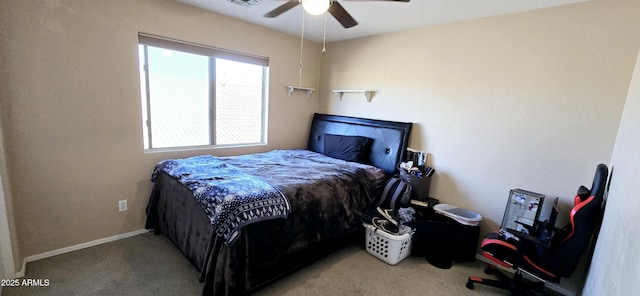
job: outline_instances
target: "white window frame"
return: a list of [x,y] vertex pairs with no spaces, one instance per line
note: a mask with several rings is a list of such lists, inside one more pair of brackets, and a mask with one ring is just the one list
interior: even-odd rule
[[239,146],[251,146],[266,145],[267,140],[267,118],[268,96],[268,70],[269,58],[215,47],[172,39],[143,33],[138,33],[139,45],[156,47],[209,57],[209,61],[210,67],[215,67],[215,58],[219,58],[239,62],[261,66],[263,67],[262,84],[261,137],[260,142],[254,143],[240,143],[219,145],[215,143],[215,120],[216,81],[215,74],[210,74],[209,113],[210,140],[208,145],[192,146],[188,146],[162,147],[154,148],[152,139],[151,100],[149,88],[149,73],[147,70],[148,59],[146,51],[143,60],[139,61],[140,65],[144,64],[145,70],[145,80],[141,87],[147,87],[143,93],[141,89],[141,96],[146,93],[146,98],[140,98],[146,100],[146,114],[147,120],[143,124],[143,128],[146,129],[148,147],[144,151],[173,150],[194,149]]

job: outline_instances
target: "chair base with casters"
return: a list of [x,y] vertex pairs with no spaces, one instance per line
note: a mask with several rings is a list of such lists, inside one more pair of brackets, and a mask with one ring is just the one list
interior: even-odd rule
[[[482,240],[481,245],[483,256],[491,261],[484,273],[497,276],[499,280],[485,279],[477,277],[469,277],[466,285],[467,289],[473,289],[475,284],[480,284],[507,290],[513,295],[537,295],[532,291],[543,292],[545,282],[557,283],[562,278],[570,277],[594,235],[602,217],[603,209],[603,201],[608,173],[607,165],[598,164],[591,189],[581,185],[574,199],[574,205],[569,215],[569,223],[561,229],[555,229],[555,219],[558,212],[554,205],[548,221],[538,222],[526,233],[507,228],[489,234]],[[514,275],[511,279],[496,267],[501,266],[514,271]],[[525,273],[540,281],[532,281],[522,277]]]
[[495,275],[499,280],[485,279],[478,277],[469,277],[466,286],[469,289],[474,290],[474,283],[485,285],[511,291],[513,295],[538,295],[531,292],[531,290],[542,293],[545,287],[545,283],[542,281],[530,281],[524,278],[522,273],[519,269],[512,278],[508,276],[500,270],[494,265],[488,265],[483,271],[488,275]]

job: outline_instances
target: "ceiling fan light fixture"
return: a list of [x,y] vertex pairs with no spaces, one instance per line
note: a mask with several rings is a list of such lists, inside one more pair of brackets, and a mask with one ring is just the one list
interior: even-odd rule
[[302,5],[305,11],[310,14],[313,15],[320,15],[326,12],[328,9],[330,5],[330,0],[301,0]]

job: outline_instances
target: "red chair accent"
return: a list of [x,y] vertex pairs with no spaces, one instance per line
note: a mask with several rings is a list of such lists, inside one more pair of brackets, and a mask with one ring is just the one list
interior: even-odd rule
[[[490,274],[495,274],[500,280],[482,279],[478,277],[469,277],[466,287],[474,290],[474,283],[491,286],[511,291],[511,295],[536,295],[531,290],[542,292],[546,281],[559,282],[561,278],[570,277],[588,246],[597,227],[602,217],[603,209],[603,202],[608,174],[608,166],[599,163],[596,170],[591,189],[581,186],[575,198],[575,204],[569,215],[569,223],[561,229],[555,229],[553,225],[545,225],[538,221],[529,235],[513,229],[502,230],[488,234],[481,244],[484,256],[496,264],[512,269],[514,273],[513,278],[509,278],[493,264],[488,264],[485,273]],[[528,281],[521,276],[525,272],[538,278],[541,281]],[[550,240],[545,240],[542,234],[545,231],[553,234]],[[554,222],[557,211],[554,207],[552,214]]]

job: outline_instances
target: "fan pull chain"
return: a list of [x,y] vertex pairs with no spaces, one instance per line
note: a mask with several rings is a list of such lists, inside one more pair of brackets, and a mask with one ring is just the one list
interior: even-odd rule
[[304,35],[304,25],[305,21],[304,14],[305,14],[303,9],[302,12],[302,19],[301,38],[300,54],[299,67],[299,84],[300,88],[302,85],[302,81],[303,63],[303,55]]
[[323,44],[322,51],[323,53],[326,52],[325,43],[326,45],[326,28],[327,14],[325,11],[324,16],[324,20],[323,37]]

